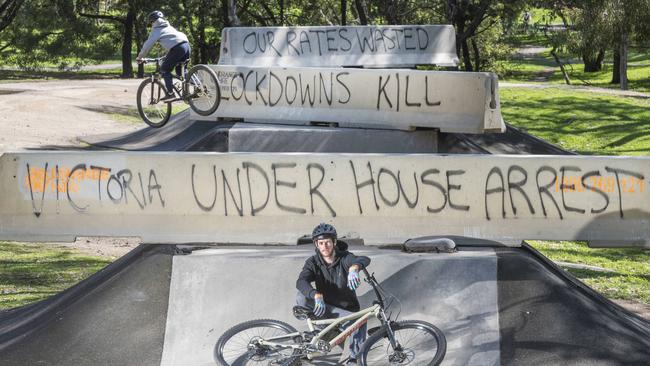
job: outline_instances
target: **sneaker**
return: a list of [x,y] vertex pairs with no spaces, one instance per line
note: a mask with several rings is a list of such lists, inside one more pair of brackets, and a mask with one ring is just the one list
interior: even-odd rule
[[177,99],[177,98],[174,92],[170,93],[160,99],[160,102],[171,102]]

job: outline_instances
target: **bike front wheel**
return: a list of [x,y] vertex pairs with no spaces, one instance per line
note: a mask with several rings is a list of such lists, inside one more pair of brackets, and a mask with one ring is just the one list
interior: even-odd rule
[[171,115],[172,107],[170,103],[161,102],[160,99],[166,95],[166,90],[164,85],[158,80],[153,80],[149,78],[144,80],[140,85],[137,92],[137,106],[139,114],[146,124],[152,127],[157,128],[164,126],[168,121]]
[[446,353],[446,339],[441,330],[431,324],[421,321],[404,321],[391,323],[392,330],[397,347],[393,348],[389,336],[387,328],[383,328],[372,334],[363,344],[359,361],[360,365],[365,366],[398,365],[407,365],[430,366],[439,365]]
[[189,104],[193,111],[202,116],[209,116],[217,110],[221,99],[221,94],[219,85],[216,74],[212,69],[205,65],[197,65],[192,67],[188,74],[187,80],[189,100]]
[[[237,325],[226,331],[217,342],[214,349],[214,358],[218,365],[224,366],[265,365],[290,365],[299,352],[289,347],[296,343],[293,338],[283,336],[298,332],[290,325],[280,321],[268,319],[261,319],[245,322]],[[276,337],[280,337],[271,341],[282,346],[274,347],[259,344],[260,339],[268,340]]]

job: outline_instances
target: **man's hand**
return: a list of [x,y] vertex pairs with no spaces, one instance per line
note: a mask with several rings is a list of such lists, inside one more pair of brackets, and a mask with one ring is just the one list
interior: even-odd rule
[[324,300],[323,295],[319,293],[317,293],[314,297],[315,302],[314,311],[314,315],[316,315],[316,317],[321,317],[325,312],[326,306]]
[[360,282],[359,271],[359,266],[357,265],[352,265],[349,270],[348,277],[348,288],[353,291],[357,289],[359,287],[361,280]]

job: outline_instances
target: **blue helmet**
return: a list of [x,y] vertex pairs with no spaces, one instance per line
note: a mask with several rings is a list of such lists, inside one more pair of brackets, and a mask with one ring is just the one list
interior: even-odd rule
[[332,225],[325,223],[321,223],[313,229],[312,236],[312,240],[324,239],[325,238],[330,238],[334,240],[337,239],[337,234],[336,230]]
[[162,12],[158,10],[155,10],[148,14],[147,19],[150,24],[160,18],[163,18],[164,16]]

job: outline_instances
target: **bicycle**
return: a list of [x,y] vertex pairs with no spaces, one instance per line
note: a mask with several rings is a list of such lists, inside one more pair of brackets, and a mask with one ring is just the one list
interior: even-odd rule
[[180,76],[173,75],[174,91],[178,97],[171,101],[161,102],[160,99],[166,95],[167,91],[161,76],[160,66],[164,57],[159,58],[143,58],[141,62],[145,64],[155,62],[156,66],[154,71],[139,85],[137,93],[137,108],[142,119],[151,127],[160,128],[168,122],[172,112],[172,103],[181,100],[189,105],[198,115],[207,116],[213,113],[218,108],[221,98],[218,80],[214,71],[206,65],[194,65],[185,76],[189,60],[182,62]]
[[[426,365],[431,366],[440,364],[446,354],[446,339],[442,331],[433,325],[423,321],[392,321],[385,311],[390,307],[385,305],[385,292],[374,277],[364,269],[365,281],[373,287],[376,298],[372,306],[341,318],[318,320],[308,308],[297,306],[293,309],[294,316],[300,320],[306,320],[309,331],[300,332],[285,322],[268,319],[253,320],[238,324],[226,331],[215,344],[214,357],[218,365],[225,366],[264,364],[271,366],[298,366],[304,358],[309,360],[327,355],[336,346],[341,344],[357,329],[374,316],[380,321],[381,326],[368,330],[369,336],[362,345],[356,363],[361,366],[396,365]],[[342,328],[342,324],[354,321],[351,325]],[[330,339],[332,332],[339,334]],[[421,339],[413,339],[419,335]]]

